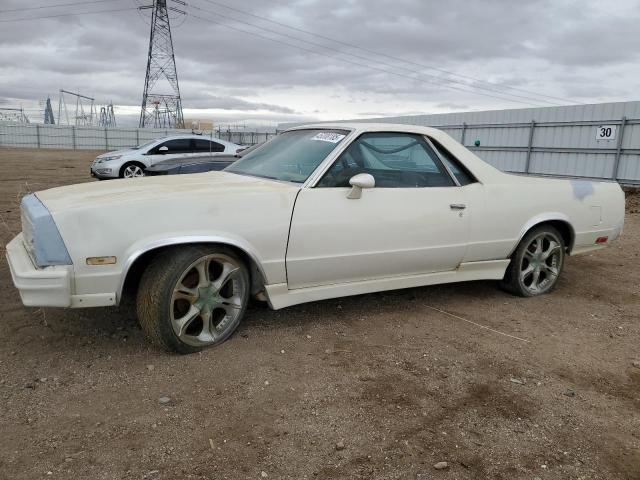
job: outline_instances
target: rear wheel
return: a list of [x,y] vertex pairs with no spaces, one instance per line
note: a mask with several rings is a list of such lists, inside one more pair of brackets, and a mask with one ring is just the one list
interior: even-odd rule
[[145,333],[152,342],[164,349],[181,353],[192,353],[223,342],[235,331],[245,313],[250,291],[249,273],[247,267],[233,251],[222,246],[212,247],[189,246],[170,251],[158,257],[143,274],[138,291],[137,310],[140,323]]
[[555,287],[563,267],[565,255],[565,245],[562,237],[558,230],[549,225],[541,225],[530,230],[521,241],[513,255],[502,283],[505,289],[517,295],[525,297],[535,296],[547,293]]
[[145,176],[145,168],[143,164],[133,162],[125,164],[121,169],[120,174],[120,178],[130,178],[141,177]]

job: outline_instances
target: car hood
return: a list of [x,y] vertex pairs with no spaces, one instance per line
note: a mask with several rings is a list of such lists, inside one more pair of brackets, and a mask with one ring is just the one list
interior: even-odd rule
[[123,150],[110,151],[103,154],[97,156],[96,158],[111,157],[111,156],[120,155],[125,155],[133,153],[138,151],[139,150],[131,149],[121,149]]
[[164,177],[146,177],[114,180],[105,182],[91,182],[54,188],[35,193],[52,214],[61,213],[67,214],[74,210],[82,210],[126,204],[133,205],[147,204],[151,207],[173,197],[178,204],[181,198],[187,201],[207,198],[208,202],[215,196],[257,195],[261,192],[276,193],[299,189],[299,185],[220,171],[214,171],[200,174]]

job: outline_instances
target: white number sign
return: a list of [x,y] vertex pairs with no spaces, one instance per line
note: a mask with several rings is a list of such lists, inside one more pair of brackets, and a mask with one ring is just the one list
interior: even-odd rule
[[596,140],[615,140],[616,136],[617,125],[603,125],[596,127]]

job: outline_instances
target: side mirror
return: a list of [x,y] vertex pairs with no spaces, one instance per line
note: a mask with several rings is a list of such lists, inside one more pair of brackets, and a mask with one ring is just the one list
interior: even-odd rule
[[169,150],[167,146],[160,146],[157,151],[160,153],[164,154],[165,153]]
[[360,173],[350,178],[349,182],[352,187],[347,197],[349,199],[357,199],[361,198],[362,193],[362,189],[375,188],[375,181],[374,177],[370,174],[366,173]]

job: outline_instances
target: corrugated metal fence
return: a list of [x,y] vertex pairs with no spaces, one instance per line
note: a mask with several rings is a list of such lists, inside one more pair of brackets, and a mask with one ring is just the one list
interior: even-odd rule
[[[640,183],[640,119],[623,118],[598,121],[566,122],[541,122],[484,124],[438,125],[433,126],[448,133],[486,161],[504,171],[559,176],[575,176],[595,178],[614,179],[624,183]],[[601,131],[604,138],[600,138]]]
[[[487,162],[504,171],[544,175],[610,179],[616,179],[624,184],[640,184],[640,102],[632,101],[584,105],[487,111],[372,118],[363,120],[351,120],[357,122],[378,122],[429,126],[441,129],[459,141]],[[284,129],[295,124],[282,124],[277,128]]]
[[[40,148],[114,150],[136,146],[164,136],[180,134],[191,134],[193,130],[178,129],[109,128],[31,124],[0,124],[0,146],[13,147]],[[266,141],[276,133],[265,132],[217,130],[212,132],[208,131],[196,132],[203,136],[224,139],[242,145],[251,145]]]

